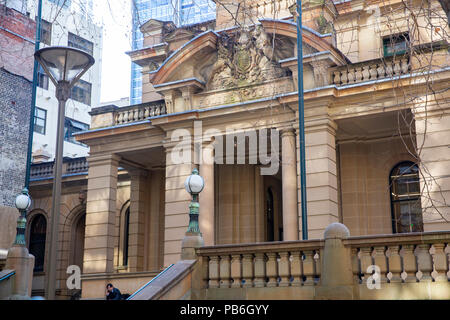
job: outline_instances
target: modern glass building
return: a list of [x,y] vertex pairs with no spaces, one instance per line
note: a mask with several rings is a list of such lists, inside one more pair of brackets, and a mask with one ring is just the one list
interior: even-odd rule
[[[208,0],[134,0],[132,3],[132,17],[133,21],[132,40],[132,50],[137,50],[142,48],[143,40],[143,36],[139,29],[140,25],[151,19],[155,19],[163,21],[172,21],[179,26],[192,24],[215,19],[215,2]],[[137,104],[141,103],[142,93],[142,81],[141,68],[132,62],[131,79],[131,83],[130,104]]]

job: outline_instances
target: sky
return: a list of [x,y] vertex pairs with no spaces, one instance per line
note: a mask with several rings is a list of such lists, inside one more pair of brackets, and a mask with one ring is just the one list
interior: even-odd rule
[[125,97],[129,97],[130,91],[130,85],[131,63],[129,56],[124,53],[131,50],[131,7],[130,0],[94,0],[94,12],[96,21],[103,26],[103,44],[102,65],[101,96],[100,101],[103,102],[118,100]]

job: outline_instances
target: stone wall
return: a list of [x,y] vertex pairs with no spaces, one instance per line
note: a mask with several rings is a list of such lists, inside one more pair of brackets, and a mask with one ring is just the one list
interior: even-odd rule
[[10,73],[4,69],[0,69],[0,109],[0,143],[1,147],[0,170],[0,205],[14,207],[15,196],[23,189],[25,175],[29,125],[29,117],[31,105],[31,99],[32,83],[22,77]]

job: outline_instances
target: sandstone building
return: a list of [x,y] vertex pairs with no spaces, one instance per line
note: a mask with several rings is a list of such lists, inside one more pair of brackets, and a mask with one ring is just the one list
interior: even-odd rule
[[[105,106],[91,110],[91,130],[78,134],[76,139],[90,146],[90,157],[66,160],[60,217],[59,276],[60,297],[67,297],[75,293],[65,288],[66,268],[72,264],[83,265],[82,294],[83,298],[102,298],[105,283],[112,282],[124,292],[133,293],[163,269],[177,263],[181,257],[182,241],[187,230],[190,196],[184,189],[184,182],[195,166],[206,181],[200,197],[200,227],[206,248],[199,248],[197,266],[187,266],[178,290],[184,294],[189,286],[190,298],[286,298],[309,299],[330,295],[330,287],[342,287],[337,278],[329,278],[330,264],[322,262],[337,256],[329,253],[327,245],[334,241],[344,262],[331,267],[350,274],[344,277],[354,288],[341,296],[353,298],[448,298],[449,222],[450,181],[448,176],[450,127],[448,81],[450,74],[448,48],[448,25],[438,1],[427,2],[429,15],[424,15],[420,2],[412,1],[407,8],[402,1],[331,1],[303,2],[303,72],[305,111],[308,241],[301,241],[300,179],[296,19],[294,2],[282,0],[268,4],[262,1],[242,2],[239,9],[232,0],[217,6],[216,21],[179,28],[172,23],[150,20],[140,27],[144,37],[144,48],[130,53],[131,60],[143,67],[143,103],[127,107]],[[33,206],[28,219],[29,243],[40,249],[40,273],[35,273],[35,288],[42,287],[45,275],[45,237],[50,210],[52,163],[41,163],[33,167]],[[368,268],[371,264],[379,266],[385,291],[366,290],[364,282],[370,275]],[[335,221],[346,225],[351,236],[343,229],[326,229]],[[171,291],[165,298],[187,297]],[[268,153],[280,162],[266,162]],[[409,18],[413,12],[418,17],[413,24]]]

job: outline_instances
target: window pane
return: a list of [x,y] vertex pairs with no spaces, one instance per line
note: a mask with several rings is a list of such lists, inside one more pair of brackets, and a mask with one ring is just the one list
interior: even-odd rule
[[83,103],[87,105],[91,105],[91,91],[92,85],[86,81],[80,80],[72,87],[70,98],[79,102]]
[[423,231],[423,224],[421,203],[420,196],[420,185],[417,165],[411,162],[406,162],[400,164],[392,170],[392,174],[390,178],[391,190],[392,214],[394,232],[402,233],[403,232],[419,232]]
[[91,55],[93,55],[93,43],[81,37],[76,35],[69,32],[68,41],[68,46],[71,47],[83,50]]

